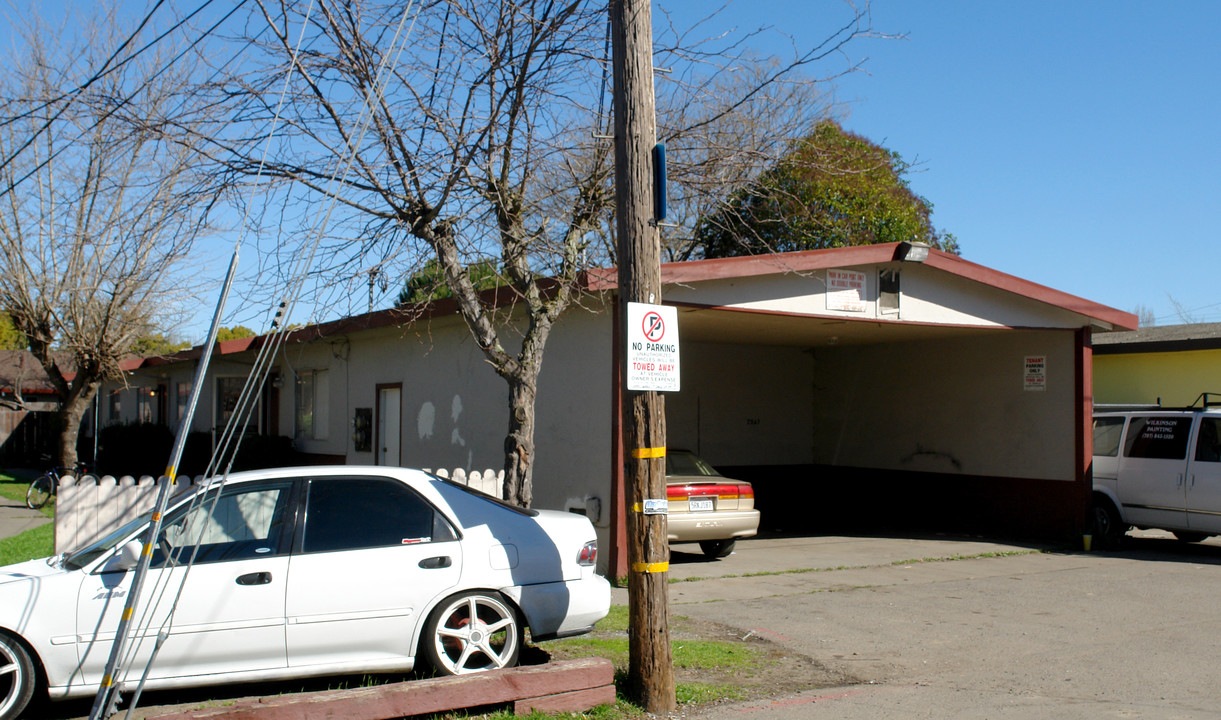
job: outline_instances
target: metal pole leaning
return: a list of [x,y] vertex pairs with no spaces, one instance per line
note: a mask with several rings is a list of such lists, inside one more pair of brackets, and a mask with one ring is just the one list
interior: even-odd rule
[[207,339],[197,367],[187,408],[179,427],[165,476],[160,486],[151,520],[142,542],[143,546],[101,683],[89,716],[90,720],[101,720],[114,714],[118,699],[120,662],[129,640],[128,636],[143,583],[151,562],[152,549],[160,532],[163,514],[170,498],[170,488],[175,482],[178,468],[212,354],[227,298],[235,277],[239,250],[235,247]]

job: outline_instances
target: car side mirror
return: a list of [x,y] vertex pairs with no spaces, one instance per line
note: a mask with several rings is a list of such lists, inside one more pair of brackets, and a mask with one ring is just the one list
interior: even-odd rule
[[135,567],[138,563],[143,549],[143,544],[137,540],[132,540],[122,546],[117,554],[107,564],[104,571],[125,571]]

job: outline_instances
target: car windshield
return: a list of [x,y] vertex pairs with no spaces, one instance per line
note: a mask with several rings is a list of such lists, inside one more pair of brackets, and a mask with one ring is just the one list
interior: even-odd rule
[[720,477],[720,474],[701,458],[690,451],[674,450],[666,453],[666,474],[676,476],[697,476]]
[[141,514],[131,521],[100,539],[81,549],[75,551],[67,555],[64,561],[64,568],[71,570],[81,569],[116,546],[134,533],[142,526],[148,523],[151,516],[151,511]]

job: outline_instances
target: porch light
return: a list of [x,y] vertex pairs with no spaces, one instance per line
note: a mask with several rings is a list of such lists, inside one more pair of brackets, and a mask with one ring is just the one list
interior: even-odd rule
[[895,255],[895,259],[901,261],[922,263],[926,261],[929,255],[930,246],[924,242],[901,241],[896,249]]

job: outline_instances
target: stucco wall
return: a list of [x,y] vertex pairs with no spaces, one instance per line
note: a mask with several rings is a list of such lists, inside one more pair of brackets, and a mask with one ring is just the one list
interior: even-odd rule
[[[1051,331],[1011,331],[947,340],[852,347],[819,348],[815,354],[814,456],[817,463],[854,467],[1072,481],[1075,476],[1074,333]],[[1024,358],[1030,355],[1047,356],[1046,391],[1024,390]]]
[[[337,353],[316,343],[306,350],[289,349],[291,364],[296,368],[319,367],[330,356],[331,430],[328,440],[299,442],[300,448],[312,452],[346,454],[349,464],[374,464],[374,452],[356,452],[350,439],[354,408],[376,408],[378,385],[402,383],[402,461],[403,466],[475,470],[503,467],[503,444],[508,425],[508,389],[471,339],[465,324],[457,317],[436,320],[413,330],[391,329],[352,335],[350,352]],[[611,384],[611,315],[580,310],[567,313],[554,328],[545,352],[536,405],[535,507],[563,509],[572,500],[594,495],[604,499],[610,485]],[[290,395],[286,435],[292,418]]]
[[805,348],[684,343],[681,350],[682,374],[680,393],[666,393],[667,444],[671,447],[691,449],[715,465],[805,464],[813,461],[809,439],[812,433],[813,379],[813,355]]
[[1221,349],[1190,351],[1104,355],[1095,354],[1093,363],[1094,377],[1094,403],[1109,403],[1154,404],[1160,399],[1164,406],[1185,406],[1195,401],[1202,392],[1221,393]]

